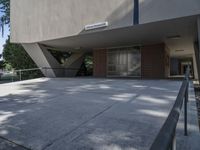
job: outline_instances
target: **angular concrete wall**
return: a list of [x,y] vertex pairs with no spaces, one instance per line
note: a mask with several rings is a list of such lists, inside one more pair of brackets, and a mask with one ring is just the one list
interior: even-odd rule
[[27,53],[28,53],[33,60],[39,68],[47,68],[45,69],[41,69],[41,70],[46,77],[52,77],[63,76],[63,70],[61,69],[50,69],[53,68],[61,68],[61,66],[51,54],[43,46],[38,44],[39,43],[33,43],[31,44],[22,44]]
[[[84,33],[84,29],[85,25],[108,21],[109,25],[107,28],[99,29],[102,30],[106,30],[128,26],[133,25],[133,0],[58,0],[60,1],[52,0],[11,0],[11,41],[19,43],[30,43],[52,39],[67,37],[79,34]],[[97,29],[93,31],[98,31]]]
[[63,65],[59,64],[58,62],[52,55],[44,46],[37,43],[32,43],[34,44],[22,44],[26,51],[30,56],[39,68],[41,68],[41,70],[46,77],[75,77],[80,68],[83,62],[84,58],[84,52],[79,52],[73,53]]
[[[61,0],[57,1],[53,0],[11,0],[11,41],[18,43],[30,43],[72,36],[87,33],[106,30],[114,29],[133,25],[133,12],[134,0]],[[140,24],[164,20],[181,17],[193,15],[200,14],[200,0],[139,0],[139,20]],[[89,31],[85,32],[84,29],[85,25],[101,22],[108,21],[109,25],[108,27],[88,32]]]
[[139,19],[141,24],[146,23],[164,20],[182,17],[200,14],[200,1],[198,0],[139,0],[140,2],[140,6],[139,8],[140,12]]
[[77,53],[73,53],[67,60],[63,65],[64,68],[66,68],[65,71],[65,76],[68,77],[72,77],[76,76],[76,75],[78,72],[80,68],[83,63],[85,54],[84,52],[75,52]]

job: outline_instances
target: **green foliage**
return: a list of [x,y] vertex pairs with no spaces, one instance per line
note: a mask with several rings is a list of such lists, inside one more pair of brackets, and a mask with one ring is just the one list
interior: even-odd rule
[[86,55],[85,60],[85,65],[90,75],[91,73],[92,75],[93,69],[93,56],[89,55]]
[[[16,44],[10,43],[10,37],[8,37],[7,41],[6,39],[6,44],[4,46],[3,53],[3,57],[5,61],[6,67],[9,71],[12,67],[13,68],[16,70],[32,68],[37,68],[36,64],[33,61],[21,45],[22,44]],[[42,75],[40,71],[36,71],[32,72],[28,71],[29,72],[23,72],[23,79],[35,78],[36,77],[41,77]]]
[[2,32],[2,37],[4,33],[4,25],[10,24],[10,0],[0,0],[0,12],[4,14],[1,16],[0,17],[0,24]]
[[[10,39],[9,35],[7,41],[6,39],[6,43],[4,46],[3,53],[3,57],[4,61],[3,66],[5,69],[9,71],[13,69],[18,70],[22,69],[37,68],[36,64],[34,63],[30,57],[26,52],[23,47],[19,44],[16,44],[10,43]],[[2,16],[0,16],[0,27],[2,31],[2,37],[4,33],[4,26],[7,25],[10,27],[10,0],[0,0],[0,11],[2,14]],[[41,71],[36,71],[30,72],[22,72],[22,79],[28,79],[37,77],[41,77],[42,75]]]
[[3,14],[2,18],[3,18],[5,24],[9,24],[10,22],[10,0],[0,0],[0,10]]
[[21,45],[22,44],[16,44],[10,43],[10,37],[8,37],[7,41],[6,39],[6,44],[4,46],[3,53],[3,57],[6,63],[9,63],[13,68],[18,70],[19,69],[35,68],[37,67],[30,57],[29,56]]
[[2,61],[0,61],[0,69],[3,69],[4,67],[4,62]]
[[11,71],[13,69],[11,65],[8,63],[4,63],[4,66],[3,66],[6,71]]
[[59,51],[48,49],[48,50],[60,64],[64,64],[67,59],[71,56],[71,53],[69,52],[65,52]]

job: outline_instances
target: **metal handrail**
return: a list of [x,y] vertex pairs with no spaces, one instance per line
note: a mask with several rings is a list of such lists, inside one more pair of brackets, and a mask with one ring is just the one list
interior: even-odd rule
[[[57,71],[62,70],[76,71],[80,69],[78,68],[67,68],[63,67],[57,68],[59,67],[55,68],[57,67],[39,67],[41,68],[36,68],[24,69],[14,70],[13,73],[19,73],[19,79],[21,82],[22,78],[22,72],[31,71],[41,70],[42,72],[42,69],[45,73],[46,76],[47,74],[47,70],[59,70]],[[12,76],[12,81],[14,81],[13,78]]]
[[[19,73],[19,79],[21,82],[22,78],[22,72],[32,71],[41,70],[43,68],[31,68],[27,69],[23,69],[15,70],[14,69],[13,74],[15,73]],[[14,81],[13,76],[12,77],[12,81]]]
[[176,129],[180,114],[181,114],[181,111],[183,103],[184,101],[184,135],[187,136],[187,108],[188,96],[189,78],[190,70],[188,66],[186,73],[185,78],[183,82],[177,97],[174,105],[170,113],[161,129],[156,138],[151,146],[150,150],[170,150],[168,149],[175,150],[176,148]]
[[62,67],[58,68],[54,67],[42,67],[41,69],[54,70],[79,70],[79,68],[68,68]]
[[14,70],[14,72],[20,72],[29,71],[33,71],[43,69],[41,68],[29,68],[31,69],[26,69]]
[[18,72],[31,71],[39,70],[48,69],[55,70],[53,69],[58,70],[77,70],[80,68],[66,68],[62,67],[58,68],[59,67],[55,68],[57,67],[52,68],[54,67],[39,67],[41,68],[36,68],[24,69],[14,70],[14,72]]

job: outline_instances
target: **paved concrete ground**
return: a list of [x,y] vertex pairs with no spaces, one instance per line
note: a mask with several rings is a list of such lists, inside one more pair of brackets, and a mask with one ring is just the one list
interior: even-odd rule
[[[60,79],[51,79],[43,78],[39,79],[19,82],[0,85],[0,136],[4,138],[0,140],[0,149],[17,149],[24,150],[24,147],[36,150],[86,150],[90,149],[103,150],[147,150],[150,146],[161,128],[173,105],[182,82],[177,81],[157,80],[146,80],[94,79],[82,79],[78,78]],[[20,145],[25,146],[20,148]]]
[[180,117],[179,120],[177,127],[177,149],[180,150],[199,150],[200,148],[200,135],[198,123],[198,117],[197,112],[198,114],[197,108],[195,96],[194,89],[194,87],[192,83],[190,83],[189,92],[188,112],[188,136],[184,136],[184,109],[182,109],[182,112]]

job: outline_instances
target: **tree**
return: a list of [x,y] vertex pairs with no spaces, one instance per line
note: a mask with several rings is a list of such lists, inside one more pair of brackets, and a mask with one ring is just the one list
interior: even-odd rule
[[3,53],[3,57],[5,61],[6,62],[10,64],[11,64],[12,67],[16,69],[20,69],[35,68],[37,67],[33,61],[29,56],[21,45],[22,44],[16,44],[10,43],[10,37],[8,37],[7,41],[6,39],[6,44],[4,46]]
[[[37,68],[36,64],[33,61],[21,45],[22,44],[16,44],[10,43],[10,38],[9,35],[7,41],[6,39],[6,44],[4,46],[3,52],[3,56],[5,63],[5,65],[11,65],[13,69],[18,70],[32,68]],[[33,78],[37,77],[41,77],[42,75],[40,71],[38,70],[39,71],[28,72],[24,72],[23,75],[23,79]]]
[[0,61],[0,69],[3,69],[4,63],[3,61]]
[[[22,46],[21,44],[16,44],[10,43],[10,37],[9,35],[7,41],[6,39],[6,44],[4,45],[3,54],[4,64],[5,68],[13,68],[19,70],[19,69],[23,69],[36,68],[37,67],[30,57],[26,52]],[[10,27],[10,0],[0,0],[0,12],[4,13],[2,14],[4,15],[0,16],[0,26],[2,33],[3,36],[4,32],[4,26],[7,25]],[[23,74],[26,76],[25,78],[37,77],[42,75],[40,71],[35,71],[33,72],[27,72]]]
[[[3,54],[4,59],[6,63],[9,63],[12,67],[16,69],[21,69],[37,67],[36,66],[35,64],[29,56],[25,51],[23,47],[19,44],[14,44],[10,43],[10,37],[9,35],[7,41],[6,39],[6,44],[4,45]],[[4,15],[0,16],[0,22],[2,29],[2,34],[3,32],[3,26],[6,25],[10,25],[10,0],[0,0],[0,12],[4,13],[2,14]]]
[[0,12],[4,13],[2,14],[4,15],[0,16],[0,25],[2,33],[2,37],[4,33],[4,25],[9,25],[10,23],[10,0],[0,0]]
[[[3,69],[5,65],[3,60],[0,60],[0,65],[0,69]],[[1,53],[0,55],[0,59],[1,59],[2,55]]]

